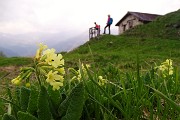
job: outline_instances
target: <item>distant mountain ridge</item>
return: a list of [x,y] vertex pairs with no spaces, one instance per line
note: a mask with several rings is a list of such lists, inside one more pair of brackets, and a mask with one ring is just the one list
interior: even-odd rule
[[11,50],[6,48],[0,47],[0,52],[1,52],[6,56],[8,57],[13,56],[19,56],[19,55]]
[[31,33],[14,35],[10,34],[2,33],[0,33],[0,51],[4,53],[7,57],[22,56],[26,57],[27,56],[34,56],[37,48],[38,47],[37,45],[42,42],[42,43],[47,44],[49,48],[55,48],[57,52],[68,51],[75,47],[76,47],[88,40],[88,34],[83,33],[79,35],[73,37],[69,37],[69,34],[71,33],[67,33],[63,32],[64,33],[49,34],[51,33]]

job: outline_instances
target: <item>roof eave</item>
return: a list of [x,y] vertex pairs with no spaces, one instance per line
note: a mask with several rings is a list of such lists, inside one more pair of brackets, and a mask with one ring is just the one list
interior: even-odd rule
[[127,15],[129,15],[129,10],[123,17],[123,18],[119,20],[119,22],[115,24],[115,26],[119,26],[120,23],[124,20]]

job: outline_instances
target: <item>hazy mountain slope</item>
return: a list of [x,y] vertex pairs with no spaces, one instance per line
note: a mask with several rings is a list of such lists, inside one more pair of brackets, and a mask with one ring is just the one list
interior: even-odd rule
[[63,51],[67,51],[67,52],[72,50],[88,41],[88,32],[87,31],[79,35],[73,37],[66,40],[53,45],[52,47],[57,49],[55,50],[59,52]]
[[52,34],[46,33],[34,33],[20,34],[16,35],[0,33],[0,51],[2,51],[5,55],[9,57],[18,56],[34,56],[35,54],[35,52],[38,47],[37,45],[42,42],[45,44],[47,44],[49,48],[55,48],[57,52],[68,51],[84,43],[84,40],[88,41],[87,40],[88,33],[87,35],[87,33],[83,34],[85,33],[75,36],[72,37],[68,34],[72,34],[67,32],[63,32],[61,33],[56,33]]
[[1,47],[0,46],[0,50],[6,57],[19,56],[19,55],[11,50]]

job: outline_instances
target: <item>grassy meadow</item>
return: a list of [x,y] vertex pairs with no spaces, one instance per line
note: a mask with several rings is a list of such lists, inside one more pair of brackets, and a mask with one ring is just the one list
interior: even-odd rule
[[33,63],[33,59],[32,58],[24,57],[14,57],[8,58],[4,57],[0,57],[0,66],[9,66],[13,65],[14,66],[18,66],[27,65]]
[[0,62],[0,119],[5,120],[63,120],[148,120],[180,120],[180,67],[180,28],[178,27],[180,19],[180,10],[179,10],[160,17],[155,21],[146,25],[139,26],[126,32],[122,35],[102,35],[99,40],[93,39],[73,50],[67,53],[64,52],[59,54],[54,53],[52,49],[47,49],[45,45],[41,45],[38,51],[39,55],[35,53],[35,58],[25,58],[15,57],[11,58],[1,57]]

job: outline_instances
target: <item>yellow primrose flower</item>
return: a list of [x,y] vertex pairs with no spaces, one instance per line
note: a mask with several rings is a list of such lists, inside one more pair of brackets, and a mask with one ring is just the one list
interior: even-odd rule
[[38,59],[40,58],[41,54],[39,49],[37,49],[35,58]]
[[65,70],[63,66],[62,68],[59,68],[58,71],[59,73],[64,75],[65,74]]
[[106,83],[107,83],[106,79],[102,79],[104,78],[102,76],[98,76],[99,81],[98,82],[99,85],[102,86]]
[[[81,64],[83,74],[86,79],[88,77],[87,73],[87,70],[85,68],[83,63],[82,66]],[[80,82],[82,75],[81,77],[81,72],[79,68],[78,73],[78,78],[77,78]],[[89,68],[91,66],[87,64],[86,63],[86,67]]]
[[72,77],[71,82],[74,80],[76,80],[80,81],[81,79],[81,75],[80,70],[74,71],[73,69],[73,71],[76,75]]
[[162,63],[161,64],[161,65],[157,67],[160,71],[162,71],[163,76],[166,77],[168,75],[172,75],[173,74],[173,70],[172,61],[171,59],[166,59],[166,61]]
[[77,79],[79,82],[81,79],[81,73],[79,73]]
[[170,59],[165,59],[167,60],[163,63],[161,63],[167,66],[172,66],[172,60]]
[[56,80],[60,80],[61,75],[56,74],[58,73],[58,71],[52,72],[52,70],[46,75],[47,77],[46,81],[49,83],[54,82]]
[[170,69],[169,71],[169,75],[172,75],[173,73],[173,69]]
[[12,80],[11,79],[12,84],[19,85],[21,80],[20,76],[17,77]]
[[86,66],[87,68],[92,67],[88,64],[86,64]]
[[[81,80],[82,77],[81,72],[83,73],[83,77],[86,78],[88,77],[88,75],[83,63],[81,65],[82,72],[79,68],[77,71],[75,69],[71,68],[68,69],[70,70],[76,75],[72,77],[74,78],[71,79],[71,82],[74,80],[82,81]],[[90,66],[90,65],[86,65],[88,69]]]
[[57,81],[63,82],[64,81],[64,77],[60,75],[59,79]]
[[64,65],[64,59],[62,59],[62,55],[60,54],[52,56],[53,58],[52,57],[53,61],[51,62],[52,66],[54,66],[56,68],[59,66]]
[[56,54],[55,53],[56,50],[53,48],[49,49],[48,49],[43,52],[43,56],[44,55]]
[[45,62],[49,64],[50,65],[52,65],[53,60],[57,55],[55,53],[55,49],[51,48],[53,49],[47,49],[47,50],[43,52],[43,55],[47,56],[46,57]]
[[61,85],[62,87],[63,85],[63,83],[61,82],[52,82],[49,84],[53,86],[53,90],[59,90]]
[[47,45],[45,45],[42,43],[40,43],[39,46],[41,48],[37,49],[35,58],[38,59],[41,57],[42,53],[42,51],[46,49],[47,47]]
[[102,76],[98,76],[98,79],[102,80],[104,78]]
[[47,45],[42,44],[44,43],[39,43],[39,45],[38,45],[40,50],[42,51],[47,48]]
[[20,85],[20,80],[19,79],[15,81],[14,82],[15,85]]
[[86,70],[83,63],[82,64],[81,66],[83,71],[85,71]]
[[57,90],[61,87],[59,86],[63,86],[63,80],[64,80],[63,76],[57,74],[58,72],[59,71],[52,72],[52,69],[47,75],[46,83],[47,81],[52,87],[53,85],[53,90]]
[[164,65],[160,65],[159,68],[159,70],[163,71],[167,69],[168,68]]

